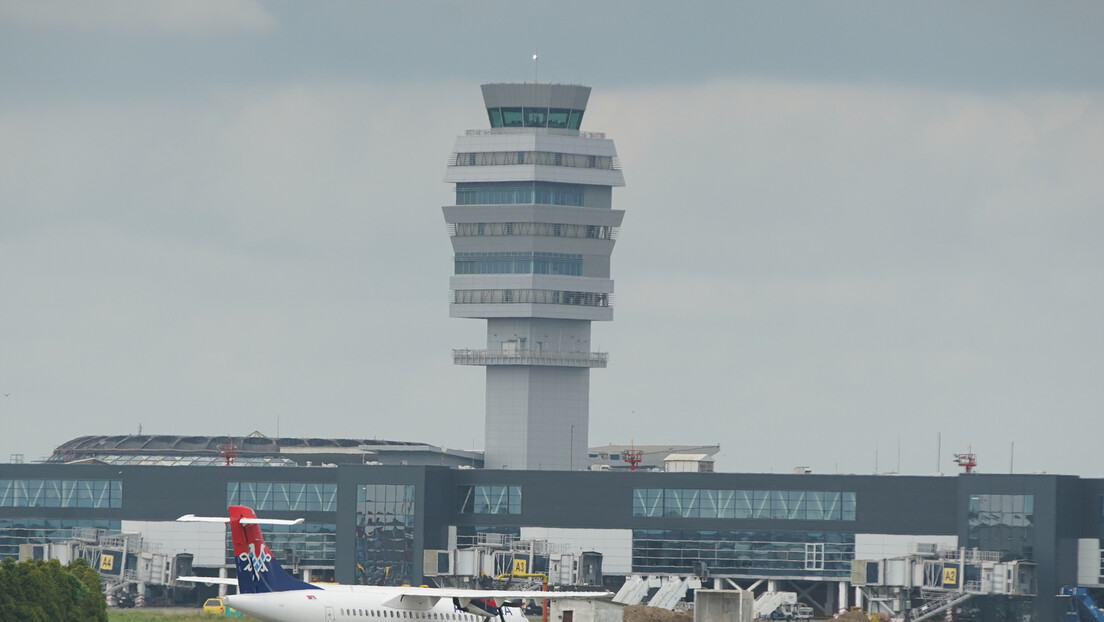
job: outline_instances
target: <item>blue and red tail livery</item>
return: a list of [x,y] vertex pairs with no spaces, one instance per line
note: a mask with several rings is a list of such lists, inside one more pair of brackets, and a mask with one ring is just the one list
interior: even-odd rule
[[239,593],[260,593],[315,589],[321,589],[295,578],[284,571],[265,543],[256,515],[251,508],[244,506],[228,506],[229,522],[238,580]]

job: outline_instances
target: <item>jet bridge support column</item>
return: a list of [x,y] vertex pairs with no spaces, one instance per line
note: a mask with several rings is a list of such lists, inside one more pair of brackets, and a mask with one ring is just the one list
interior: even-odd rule
[[[220,598],[227,595],[227,585],[224,583],[220,583],[218,587],[219,595]],[[219,575],[220,579],[224,579],[228,578],[228,573],[226,567],[219,568]]]
[[840,581],[837,586],[838,604],[838,612],[845,612],[848,607],[848,591],[847,589],[848,585],[846,581]]

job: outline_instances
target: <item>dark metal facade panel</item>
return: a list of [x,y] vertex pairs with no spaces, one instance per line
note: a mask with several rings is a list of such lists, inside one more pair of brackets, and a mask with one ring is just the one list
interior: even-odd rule
[[[970,495],[1031,495],[1035,498],[1033,543],[1040,596],[1056,593],[1059,586],[1076,582],[1078,538],[1104,538],[1104,480],[1050,475],[1010,475],[978,474],[943,477],[703,473],[472,470],[433,466],[245,467],[174,467],[41,464],[0,465],[0,479],[120,480],[124,483],[122,508],[0,507],[0,519],[37,518],[171,521],[183,514],[222,516],[226,511],[227,482],[331,483],[337,486],[337,512],[265,512],[275,518],[298,518],[336,525],[336,580],[353,581],[357,488],[365,484],[408,484],[416,486],[414,561],[419,567],[423,550],[447,547],[449,526],[529,526],[606,529],[661,529],[778,531],[932,535],[957,535],[961,542],[967,542]],[[639,488],[662,489],[771,490],[853,492],[856,496],[856,520],[717,519],[633,516],[633,490]],[[456,504],[457,486],[521,486],[522,494],[521,514],[460,514]],[[1038,619],[1050,619],[1055,598],[1040,598],[1037,602]]]
[[1097,478],[1093,479],[1079,479],[1080,488],[1077,494],[1082,501],[1081,508],[1079,533],[1085,538],[1099,538],[1104,540],[1104,478]]
[[[957,533],[955,505],[955,478],[828,475],[794,475],[707,473],[482,471],[459,471],[454,474],[454,484],[483,485],[517,484],[524,488],[521,517],[456,515],[457,524],[519,524],[528,526],[606,528],[647,528],[662,529],[685,528],[715,529],[724,528],[807,530],[811,529],[858,533],[953,535]],[[854,492],[857,497],[857,516],[855,521],[816,521],[760,519],[698,519],[633,517],[632,496],[635,488],[777,490],[796,490]]]

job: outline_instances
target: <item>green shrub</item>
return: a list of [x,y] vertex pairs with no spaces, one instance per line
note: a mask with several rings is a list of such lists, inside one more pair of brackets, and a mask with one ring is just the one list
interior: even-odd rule
[[105,599],[100,586],[99,575],[83,560],[74,561],[69,567],[64,567],[57,561],[30,560],[21,562],[8,558],[0,561],[0,622],[108,622]]

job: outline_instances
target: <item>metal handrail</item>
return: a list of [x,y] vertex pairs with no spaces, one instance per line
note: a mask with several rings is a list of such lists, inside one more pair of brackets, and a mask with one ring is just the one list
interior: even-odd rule
[[[579,137],[589,139],[599,139],[604,140],[606,137],[604,132],[584,131],[580,130],[578,133]],[[470,136],[479,136],[492,134],[495,131],[491,129],[470,129],[465,131],[465,135]],[[565,128],[537,128],[515,127],[509,128],[494,128],[498,129],[525,130],[528,129],[567,129]]]
[[498,364],[511,365],[554,365],[577,366],[605,366],[608,361],[608,353],[602,352],[576,352],[519,350],[510,352],[499,350],[453,349],[453,363],[462,364],[489,365]]

